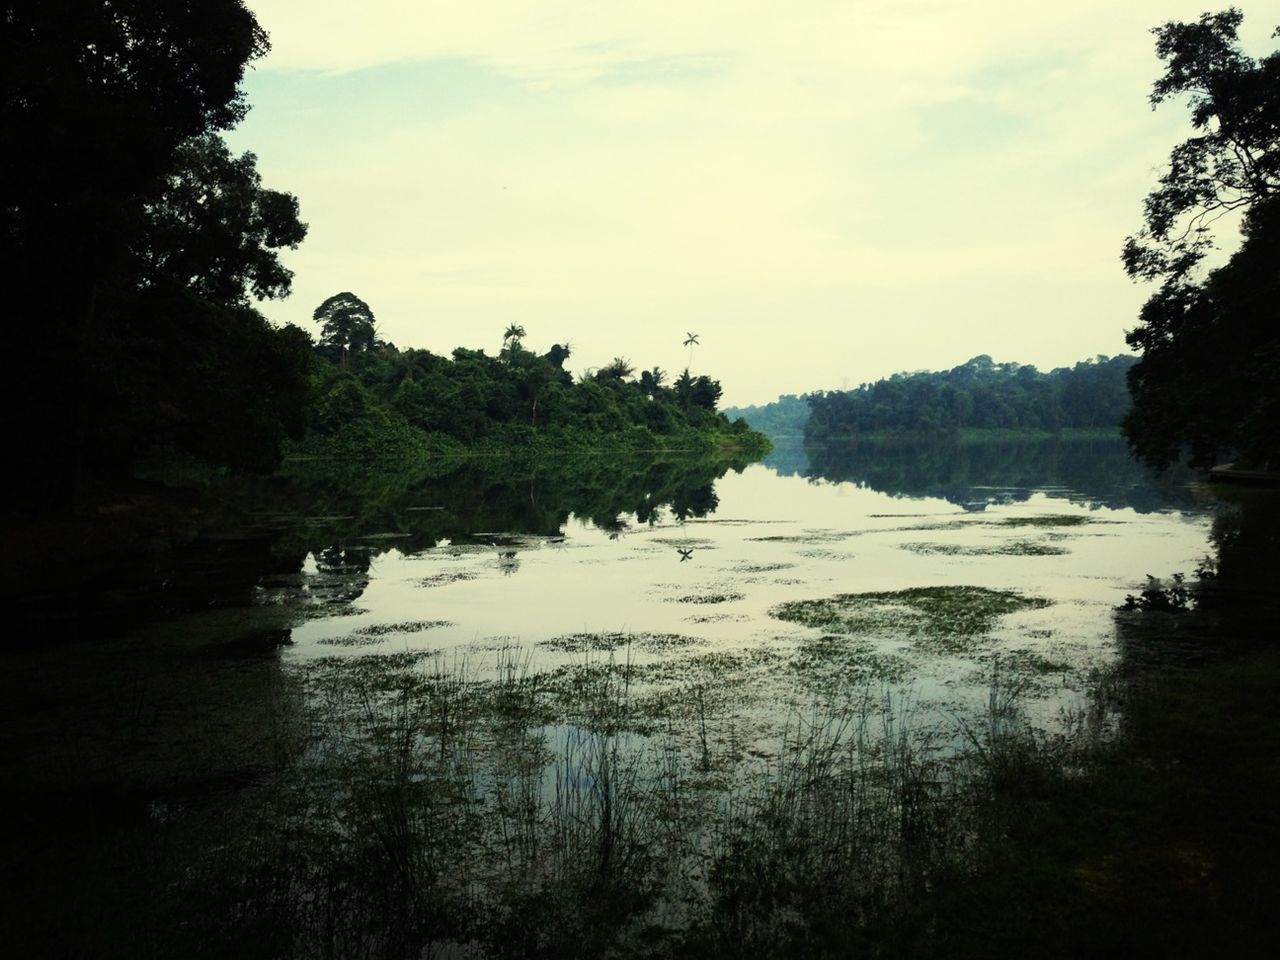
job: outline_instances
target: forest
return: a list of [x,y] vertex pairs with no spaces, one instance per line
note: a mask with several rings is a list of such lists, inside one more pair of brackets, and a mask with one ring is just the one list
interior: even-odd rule
[[728,415],[744,417],[752,427],[771,436],[804,436],[813,442],[906,435],[954,436],[966,431],[1026,431],[1054,433],[1064,429],[1117,430],[1131,405],[1125,377],[1136,361],[1129,356],[1098,357],[1044,373],[1031,365],[994,362],[989,355],[980,355],[948,371],[900,373],[848,391],[815,392],[806,398],[790,395],[764,406],[731,410]]
[[329,297],[313,314],[321,329],[315,353],[307,434],[293,452],[322,457],[412,456],[514,448],[563,452],[602,449],[709,452],[719,449],[763,453],[768,443],[741,420],[732,423],[716,409],[722,390],[719,381],[685,370],[672,381],[659,367],[638,371],[628,359],[618,356],[606,365],[575,377],[565,368],[572,346],[556,343],[542,353],[525,346],[526,330],[516,323],[506,327],[496,356],[477,349],[457,348],[446,358],[420,349],[400,349],[378,336],[373,310],[356,295],[346,292]]

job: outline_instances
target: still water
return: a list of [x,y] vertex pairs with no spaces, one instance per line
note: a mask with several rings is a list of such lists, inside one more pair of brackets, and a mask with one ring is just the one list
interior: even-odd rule
[[[306,552],[299,574],[265,580],[258,588],[258,603],[297,604],[324,614],[294,626],[283,663],[297,669],[390,653],[417,656],[426,664],[462,664],[479,673],[513,658],[531,674],[627,663],[649,682],[684,688],[731,683],[746,715],[800,707],[809,701],[876,687],[908,693],[918,714],[942,714],[985,706],[994,680],[1011,677],[1025,706],[1044,723],[1073,704],[1089,675],[1115,658],[1113,610],[1153,576],[1192,571],[1209,550],[1207,506],[1184,483],[1154,481],[1128,461],[1122,443],[1088,443],[844,449],[808,457],[782,448],[766,463],[726,472],[712,483],[668,491],[666,503],[642,490],[640,506],[614,514],[539,516],[538,523],[445,523],[437,537],[388,526]],[[423,518],[452,509],[443,489],[424,487],[399,516]],[[533,504],[546,493],[533,476],[526,493]]]

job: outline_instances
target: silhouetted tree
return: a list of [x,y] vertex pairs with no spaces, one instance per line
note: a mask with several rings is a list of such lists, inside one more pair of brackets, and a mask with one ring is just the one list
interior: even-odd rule
[[165,179],[165,191],[144,209],[147,228],[134,249],[139,257],[138,276],[144,288],[167,282],[212,302],[247,307],[251,296],[261,299],[287,296],[293,275],[280,263],[277,251],[282,248],[295,249],[306,236],[306,226],[299,221],[299,201],[290,194],[263,188],[252,152],[235,158],[218,135],[209,132],[184,142],[176,151],[174,168]]
[[374,315],[368,304],[351,292],[341,292],[328,298],[315,309],[312,320],[322,325],[319,346],[326,355],[344,362],[346,351],[358,353],[373,349],[377,338]]
[[[267,51],[267,38],[241,0],[194,0],[166,5],[145,0],[57,4],[33,0],[6,3],[0,34],[0,140],[0,259],[8,276],[21,277],[6,307],[11,337],[39,322],[14,386],[20,400],[5,409],[4,435],[25,456],[5,478],[25,491],[65,500],[79,490],[82,475],[103,479],[126,468],[132,455],[150,444],[181,443],[222,434],[225,424],[260,431],[240,445],[198,442],[207,453],[216,450],[260,466],[279,456],[278,438],[298,424],[297,411],[283,409],[304,394],[293,333],[274,331],[246,306],[247,294],[278,296],[288,291],[288,273],[276,262],[273,249],[298,243],[304,232],[291,196],[261,189],[251,156],[232,158],[214,135],[233,126],[246,112],[239,86],[247,62]],[[251,377],[265,404],[230,380]],[[218,385],[198,397],[199,384]]]
[[613,381],[622,381],[633,374],[634,368],[630,361],[621,357],[615,357],[609,364],[599,369],[595,376],[599,382]]
[[[1156,466],[1167,466],[1185,451],[1192,464],[1207,466],[1227,450],[1257,464],[1280,463],[1280,326],[1276,322],[1280,295],[1280,50],[1258,61],[1241,52],[1236,34],[1243,15],[1233,8],[1192,22],[1171,22],[1155,29],[1156,53],[1167,65],[1150,98],[1155,106],[1174,96],[1188,95],[1195,135],[1173,149],[1168,170],[1146,200],[1144,228],[1125,242],[1123,261],[1131,277],[1162,282],[1140,312],[1140,323],[1126,338],[1143,357],[1129,375],[1134,406],[1123,427],[1135,453]],[[1243,211],[1243,245],[1227,264],[1197,282],[1193,273],[1215,240],[1209,228],[1216,219],[1234,211]]]

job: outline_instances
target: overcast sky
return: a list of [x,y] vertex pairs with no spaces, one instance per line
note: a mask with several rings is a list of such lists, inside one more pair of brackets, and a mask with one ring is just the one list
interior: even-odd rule
[[[252,112],[230,140],[256,153],[266,184],[298,195],[310,237],[284,260],[296,274],[291,298],[262,307],[269,317],[315,331],[310,312],[328,295],[349,289],[371,304],[384,338],[445,354],[458,345],[497,351],[507,324],[522,323],[532,350],[569,340],[574,371],[607,364],[615,355],[677,373],[687,362],[686,331],[701,335],[692,367],[722,380],[725,404],[762,403],[782,394],[849,387],[901,370],[947,368],[980,353],[1048,368],[1118,351],[1148,291],[1126,279],[1118,258],[1123,238],[1139,226],[1142,200],[1189,125],[1179,104],[1151,111],[1146,100],[1159,71],[1150,27],[1200,15],[1207,1],[847,0],[843,2],[681,2],[373,0],[325,7],[300,0],[248,0],[274,47],[245,81]],[[1245,3],[1244,46],[1256,55],[1272,50],[1280,3]]]

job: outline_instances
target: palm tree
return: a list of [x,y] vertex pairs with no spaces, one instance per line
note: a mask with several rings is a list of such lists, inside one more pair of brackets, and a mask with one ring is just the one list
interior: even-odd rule
[[522,325],[513,322],[508,327],[504,333],[503,342],[504,348],[511,344],[518,344],[521,339],[527,334]]
[[609,380],[621,380],[633,374],[634,368],[628,359],[616,356],[611,363],[598,371],[595,378],[600,381]]
[[698,334],[691,332],[687,332],[687,336],[682,345],[689,346],[689,361],[688,368],[691,368],[692,363],[693,347],[699,345]]

